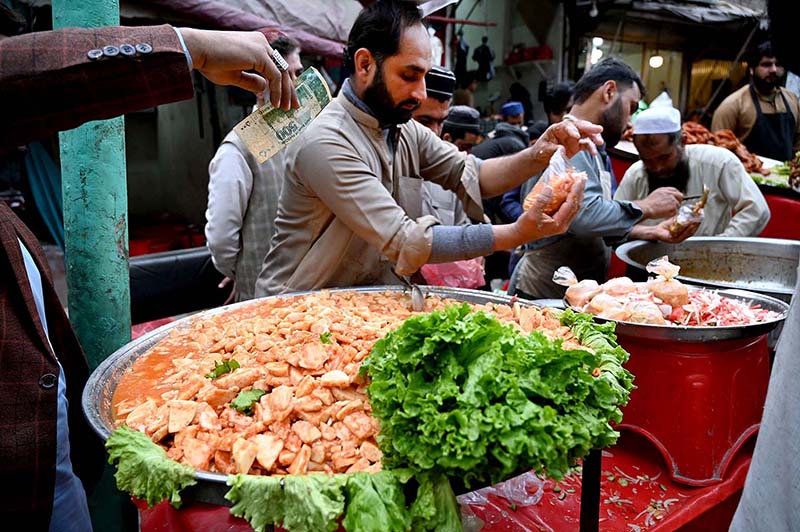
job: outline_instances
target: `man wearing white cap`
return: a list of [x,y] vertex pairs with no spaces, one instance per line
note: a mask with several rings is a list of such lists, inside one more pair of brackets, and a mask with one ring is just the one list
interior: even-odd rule
[[[634,125],[634,143],[641,159],[630,167],[623,177],[614,199],[632,201],[639,200],[658,188],[669,187],[679,190],[686,198],[699,197],[707,186],[710,191],[704,210],[704,219],[695,232],[696,236],[757,236],[769,222],[770,212],[764,197],[735,154],[726,149],[710,145],[685,145],[685,137],[682,132],[680,112],[672,107],[651,107],[638,115]],[[668,221],[653,219],[639,223],[631,233],[630,238],[668,240]],[[685,238],[691,235],[680,235]]]

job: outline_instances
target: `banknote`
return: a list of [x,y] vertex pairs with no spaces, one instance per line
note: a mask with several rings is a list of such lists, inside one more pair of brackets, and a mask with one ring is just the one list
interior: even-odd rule
[[297,78],[295,85],[300,107],[287,112],[273,107],[268,102],[256,110],[235,126],[234,130],[254,156],[259,164],[269,159],[298,137],[305,128],[331,100],[330,90],[320,73],[315,68],[309,67]]

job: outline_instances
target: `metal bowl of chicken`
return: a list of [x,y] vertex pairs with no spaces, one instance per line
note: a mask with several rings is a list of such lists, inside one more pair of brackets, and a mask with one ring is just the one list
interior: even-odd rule
[[800,241],[766,238],[717,237],[692,237],[679,244],[670,244],[661,242],[635,241],[625,243],[616,249],[616,255],[629,266],[629,277],[647,277],[646,266],[651,260],[667,255],[671,263],[682,267],[677,279],[689,284],[726,289],[742,289],[777,298],[787,302],[791,300],[797,278],[798,264],[800,260]]
[[[779,316],[774,319],[747,325],[723,326],[697,326],[668,324],[662,325],[639,323],[609,319],[594,316],[594,320],[601,323],[612,322],[616,324],[615,330],[618,335],[654,340],[665,340],[683,342],[709,342],[753,338],[770,333],[781,325],[788,314],[789,306],[786,302],[769,296],[743,290],[714,290],[717,294],[734,300],[743,302],[750,306],[757,306],[765,310],[774,312]],[[578,313],[582,310],[569,306],[565,300],[564,304]],[[689,287],[689,291],[700,290],[706,290],[703,288]]]
[[[203,320],[234,311],[265,301],[313,294],[316,292],[301,292],[238,303],[201,312],[181,319],[161,327],[127,344],[113,353],[94,370],[87,383],[82,396],[82,404],[84,412],[91,426],[99,436],[106,440],[115,426],[114,413],[114,394],[121,380],[137,360],[167,337],[174,331],[189,327],[198,320]],[[181,494],[188,499],[224,506],[230,506],[229,502],[223,498],[228,489],[225,474],[196,470],[197,484],[188,488]],[[477,304],[494,304],[511,305],[512,297],[474,290],[442,287],[422,286],[423,292],[428,296],[434,296]],[[375,293],[384,292],[404,294],[406,289],[400,286],[378,286],[370,287],[328,290],[332,293],[343,292]],[[519,300],[522,305],[534,305]],[[410,295],[406,295],[410,307]]]

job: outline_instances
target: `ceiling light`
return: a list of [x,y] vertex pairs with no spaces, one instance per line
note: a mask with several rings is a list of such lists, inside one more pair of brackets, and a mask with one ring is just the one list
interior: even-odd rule
[[663,56],[659,55],[654,55],[650,57],[649,62],[649,66],[654,69],[657,69],[663,66],[664,60]]
[[598,16],[599,12],[595,0],[593,0],[591,8],[589,12],[589,16],[593,18]]

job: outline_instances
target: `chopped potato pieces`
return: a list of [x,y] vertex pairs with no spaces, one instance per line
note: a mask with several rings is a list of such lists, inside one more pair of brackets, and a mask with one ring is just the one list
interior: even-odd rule
[[[375,342],[412,315],[409,296],[399,293],[319,292],[308,295],[263,300],[174,329],[170,335],[141,357],[123,377],[114,396],[116,420],[142,432],[166,449],[169,457],[197,469],[220,473],[279,474],[373,472],[380,471],[382,454],[376,443],[380,423],[373,417],[366,392],[366,379],[357,372]],[[472,307],[494,314],[498,319],[526,331],[537,329],[549,337],[563,339],[565,348],[582,348],[567,329],[545,310],[517,305],[510,306],[486,304]],[[239,366],[216,378],[208,378],[209,368],[233,358]],[[426,301],[427,310],[441,309],[454,302],[431,295]]]

